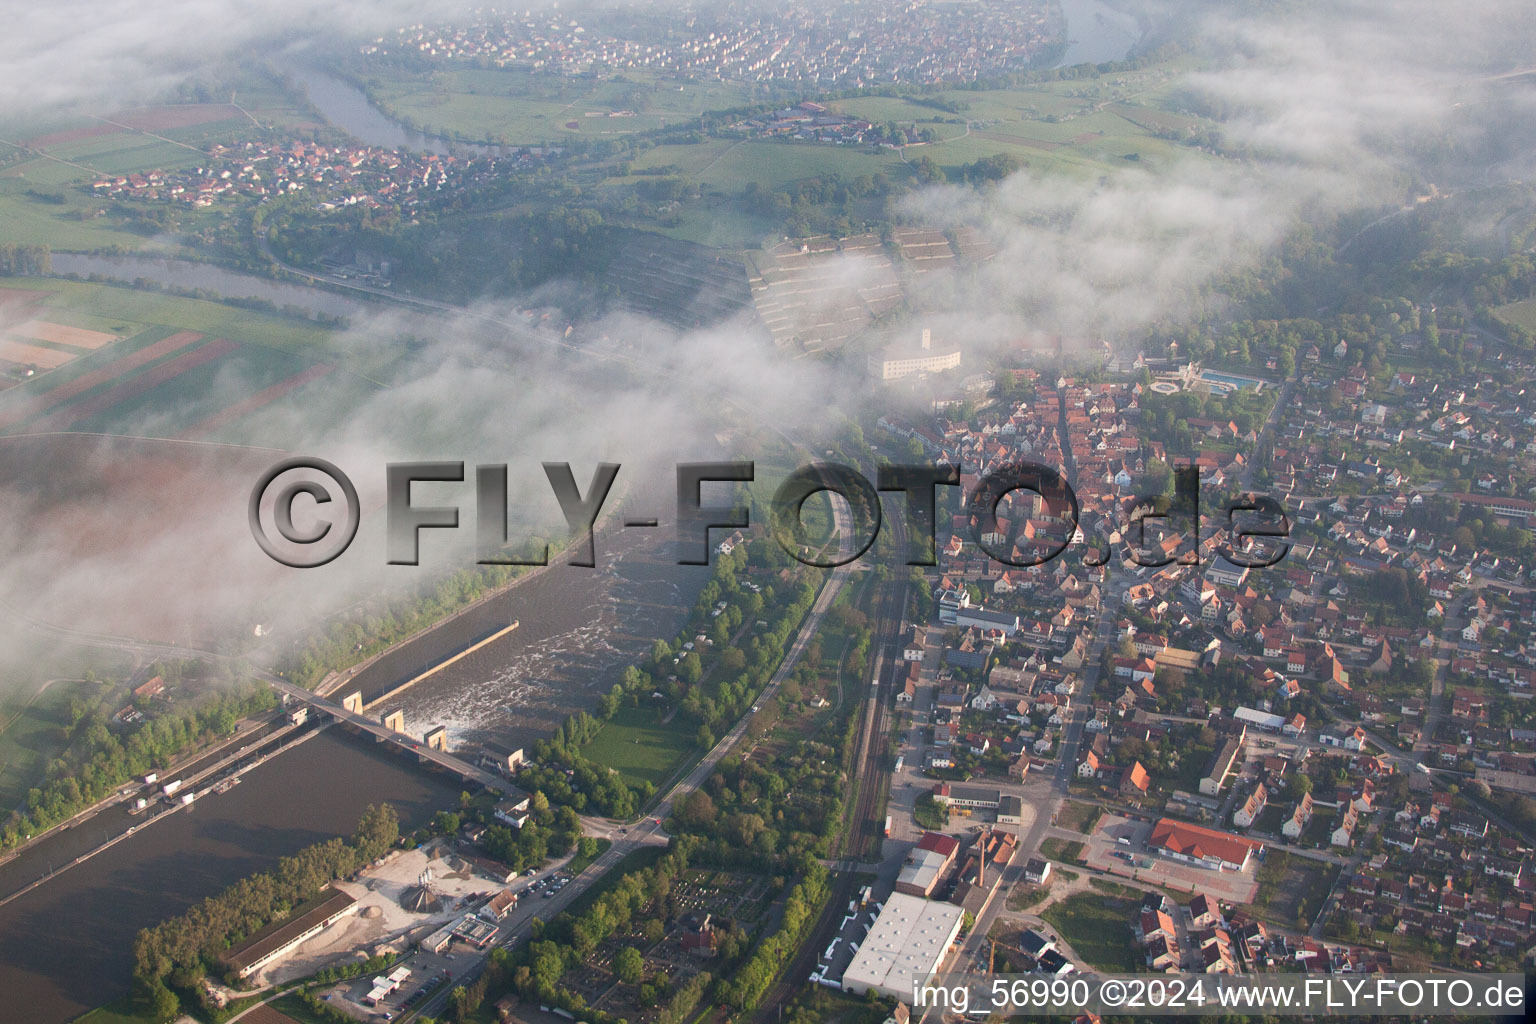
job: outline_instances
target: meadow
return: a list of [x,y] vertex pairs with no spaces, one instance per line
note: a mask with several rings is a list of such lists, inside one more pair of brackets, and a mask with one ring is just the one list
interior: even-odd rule
[[698,117],[703,111],[738,107],[752,102],[750,88],[729,83],[675,82],[644,71],[629,71],[599,80],[535,74],[522,70],[459,68],[412,75],[395,75],[388,81],[364,76],[364,87],[379,106],[399,120],[413,123],[432,133],[478,141],[557,145],[572,138],[598,138],[651,131]]
[[100,684],[73,679],[47,681],[40,687],[26,692],[14,690],[8,692],[4,703],[0,705],[0,809],[7,811],[21,802],[30,788],[37,785],[48,762],[63,752],[66,746],[64,730],[70,724],[69,709],[71,699],[93,696],[100,691]]
[[663,723],[660,708],[643,704],[638,708],[626,706],[619,709],[582,750],[584,756],[596,763],[614,769],[627,781],[649,781],[659,789],[685,763],[699,752],[695,741],[698,722],[680,712],[669,722]]
[[1517,326],[1536,334],[1536,300],[1528,299],[1496,307],[1493,311],[1498,318],[1506,322]]
[[[61,429],[287,446],[301,439],[290,436],[293,409],[326,410],[339,417],[374,393],[377,387],[358,375],[343,370],[329,359],[333,331],[306,320],[248,310],[216,302],[105,284],[47,279],[8,279],[0,286],[51,292],[38,314],[52,322],[113,333],[120,339],[0,395],[0,420],[10,432]],[[182,331],[203,336],[156,355],[134,357]],[[60,401],[49,396],[72,384],[68,398]],[[90,374],[89,386],[73,385]]]

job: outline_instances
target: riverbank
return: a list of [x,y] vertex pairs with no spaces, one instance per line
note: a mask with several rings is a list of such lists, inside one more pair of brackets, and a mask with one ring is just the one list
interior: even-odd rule
[[[185,791],[194,798],[189,802],[172,802],[167,807],[144,811],[137,824],[129,825],[128,829],[107,839],[100,845],[81,854],[55,868],[51,864],[49,873],[0,899],[1,908],[53,880],[61,873],[84,863],[126,840],[140,829],[164,820],[179,811],[190,810],[195,802],[213,793],[222,794],[241,780],[246,773],[318,734],[332,723],[324,723],[265,753],[256,755],[254,760],[223,777],[216,785],[200,790],[196,788],[200,782],[244,757],[245,745],[235,754],[199,771],[184,781]],[[266,742],[283,740],[292,730],[284,730],[266,737]],[[112,804],[127,799],[129,795],[119,795]],[[99,807],[90,811],[86,818],[94,817]],[[108,830],[103,830],[104,837],[109,835]],[[178,774],[174,769],[168,775]]]
[[368,739],[330,728],[254,769],[233,789],[199,801],[150,828],[140,828],[113,847],[0,908],[0,986],[7,994],[7,1005],[31,1024],[63,1024],[126,993],[131,978],[133,940],[138,930],[184,911],[195,903],[305,847],[348,832],[368,804],[389,803],[400,813],[402,832],[424,826],[437,810],[457,804],[461,780],[419,770],[413,759],[399,758]]

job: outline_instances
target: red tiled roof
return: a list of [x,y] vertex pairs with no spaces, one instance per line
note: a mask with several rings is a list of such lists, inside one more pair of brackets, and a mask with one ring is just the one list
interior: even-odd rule
[[959,848],[959,843],[956,838],[948,835],[929,831],[924,833],[917,845],[919,849],[927,850],[939,853],[943,856],[948,857],[953,856]]
[[1147,844],[1195,858],[1214,856],[1227,863],[1242,864],[1251,850],[1262,849],[1263,843],[1195,825],[1163,818],[1156,823]]

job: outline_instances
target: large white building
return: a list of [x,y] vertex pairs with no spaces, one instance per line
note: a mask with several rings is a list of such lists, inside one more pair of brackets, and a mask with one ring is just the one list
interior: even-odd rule
[[859,996],[872,989],[882,996],[908,1001],[913,998],[914,983],[923,983],[938,970],[959,933],[964,911],[960,906],[930,901],[901,893],[892,893],[843,976],[842,989]]
[[921,332],[920,347],[914,350],[892,347],[868,357],[868,371],[875,378],[884,381],[897,380],[914,374],[935,373],[957,368],[961,363],[961,350],[957,348],[937,351],[933,349],[931,331],[925,327]]

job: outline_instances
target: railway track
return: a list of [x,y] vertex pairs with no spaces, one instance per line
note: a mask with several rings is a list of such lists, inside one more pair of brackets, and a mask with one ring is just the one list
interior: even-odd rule
[[[835,848],[845,860],[865,857],[873,836],[877,855],[883,832],[882,800],[884,793],[886,739],[897,661],[890,656],[901,637],[900,629],[905,610],[909,581],[903,573],[884,584],[874,630],[875,674],[858,743],[855,770],[858,780],[854,812],[845,835]],[[838,930],[843,907],[855,896],[858,879],[853,870],[834,870],[829,898],[810,937],[804,942],[750,1020],[762,1024],[777,1018],[806,982],[815,967],[817,951],[826,948]],[[898,536],[895,551],[905,551],[905,536]]]

